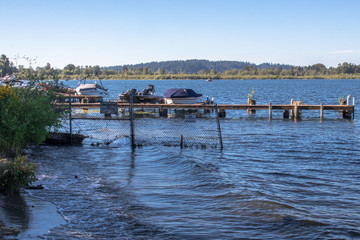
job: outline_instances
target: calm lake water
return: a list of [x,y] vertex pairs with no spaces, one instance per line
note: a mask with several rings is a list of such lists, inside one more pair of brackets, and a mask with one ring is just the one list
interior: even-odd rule
[[[52,239],[360,239],[360,133],[359,116],[355,114],[355,120],[343,120],[338,112],[326,111],[323,122],[319,120],[320,111],[304,111],[300,121],[283,120],[281,111],[273,113],[273,121],[268,121],[268,111],[259,111],[253,115],[247,115],[245,111],[228,111],[226,119],[221,120],[224,140],[224,150],[156,146],[138,147],[133,153],[128,144],[121,144],[96,147],[86,143],[80,147],[41,146],[31,150],[29,158],[39,165],[39,181],[35,184],[43,184],[46,189],[29,191],[32,195],[54,203],[66,220],[66,224],[52,229],[44,237]],[[139,80],[109,81],[102,82],[109,89],[111,98],[128,89],[134,88],[142,90],[149,84],[155,85],[156,93],[162,95],[167,88],[180,87],[191,88],[205,96],[214,97],[217,103],[246,103],[248,94],[254,88],[258,104],[288,104],[292,98],[307,104],[338,104],[338,97],[352,95],[359,98],[360,80],[215,80],[209,83],[202,80]],[[68,85],[75,86],[77,82],[71,81]],[[355,113],[360,112],[357,105]]]

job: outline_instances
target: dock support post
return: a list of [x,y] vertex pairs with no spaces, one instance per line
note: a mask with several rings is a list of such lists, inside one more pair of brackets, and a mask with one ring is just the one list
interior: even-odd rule
[[294,119],[296,120],[298,117],[298,107],[297,103],[295,103],[294,108]]
[[72,144],[72,106],[71,101],[72,101],[71,97],[71,93],[69,91],[69,126],[70,130],[69,128],[70,132],[70,144]]
[[269,118],[271,121],[272,117],[272,104],[270,101],[269,106]]
[[284,110],[283,117],[285,119],[289,119],[289,110]]
[[215,108],[217,117],[217,125],[219,137],[220,148],[222,151],[223,147],[222,135],[221,130],[220,121],[219,116],[220,118],[219,114],[221,113],[219,113],[217,104],[215,104]]
[[[256,99],[252,99],[248,98],[248,105],[256,105]],[[247,112],[249,114],[255,114],[256,112],[256,110],[248,109]]]
[[300,113],[302,112],[299,112],[299,105],[303,104],[301,102],[301,98],[300,101],[293,101],[295,100],[291,99],[291,104],[293,107],[293,109],[291,111],[291,118],[295,120],[300,117]]
[[343,113],[343,118],[346,119],[351,119],[353,114],[347,110],[344,110]]
[[168,109],[164,108],[166,109],[162,108],[159,108],[159,116],[166,117],[168,116]]
[[353,117],[354,120],[355,118],[355,105],[352,113]]
[[324,105],[322,102],[320,105],[320,119],[323,119]]
[[130,102],[130,130],[131,142],[131,146],[133,152],[135,148],[135,144],[134,127],[134,115],[133,96],[131,93]]
[[[224,109],[221,109],[217,110],[217,116],[221,118],[225,118],[226,117],[226,113]],[[217,105],[216,103],[216,107],[217,109]]]

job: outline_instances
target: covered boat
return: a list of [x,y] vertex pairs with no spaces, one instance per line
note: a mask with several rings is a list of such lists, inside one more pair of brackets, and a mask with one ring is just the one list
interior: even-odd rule
[[201,103],[202,101],[201,96],[202,98],[202,94],[197,93],[193,90],[191,89],[177,88],[172,88],[174,89],[170,89],[166,90],[164,94],[163,94],[166,104],[192,104]]

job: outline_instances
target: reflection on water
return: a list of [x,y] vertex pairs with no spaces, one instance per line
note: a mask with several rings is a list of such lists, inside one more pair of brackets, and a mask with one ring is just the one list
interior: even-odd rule
[[2,194],[0,194],[0,220],[3,222],[7,223],[10,227],[14,227],[22,229],[27,229],[29,224],[30,214],[29,207],[26,202],[23,196],[22,195],[6,196]]
[[58,213],[55,205],[49,202],[44,201],[30,196],[26,193],[22,193],[21,195],[7,196],[0,194],[0,221],[4,222],[7,226],[16,228],[20,229],[20,234],[15,238],[22,239],[39,239],[37,237],[47,233],[49,229],[50,229],[65,223],[63,217]]

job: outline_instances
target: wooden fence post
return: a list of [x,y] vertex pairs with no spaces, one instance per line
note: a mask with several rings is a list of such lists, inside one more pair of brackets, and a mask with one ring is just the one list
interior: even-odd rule
[[69,128],[70,132],[70,144],[72,144],[72,106],[71,101],[72,101],[71,97],[71,93],[69,91],[69,126],[70,130]]
[[322,102],[320,105],[320,118],[323,119],[324,105]]
[[130,101],[130,130],[131,142],[131,146],[133,152],[135,148],[135,144],[134,127],[134,113],[133,98],[133,94],[131,94]]
[[221,150],[223,149],[223,145],[222,136],[220,123],[219,114],[218,107],[216,103],[215,105],[216,114],[217,118],[216,116],[217,120],[217,125],[219,137],[220,148]]
[[272,117],[272,104],[270,101],[269,106],[269,118],[271,121]]

